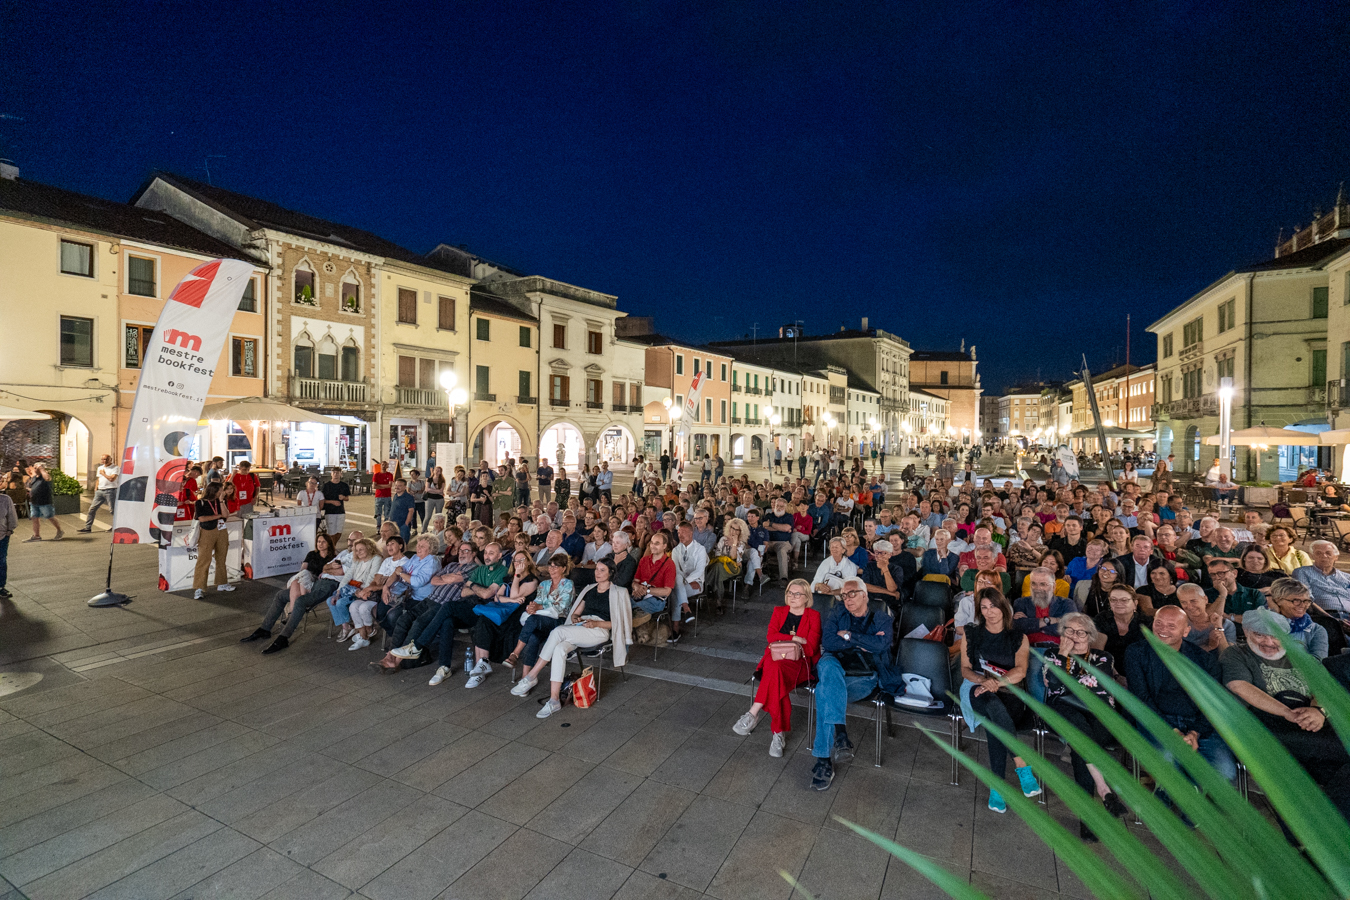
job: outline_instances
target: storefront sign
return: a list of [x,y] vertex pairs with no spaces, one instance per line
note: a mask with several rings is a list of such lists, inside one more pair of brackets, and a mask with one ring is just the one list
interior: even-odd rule
[[311,508],[284,507],[276,510],[276,515],[259,516],[248,520],[243,535],[244,578],[257,579],[294,574],[302,567],[306,554],[316,548],[317,520]]

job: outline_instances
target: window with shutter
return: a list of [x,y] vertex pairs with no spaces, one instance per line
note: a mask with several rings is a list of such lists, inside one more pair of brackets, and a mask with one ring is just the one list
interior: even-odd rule
[[419,371],[419,387],[424,390],[435,390],[439,387],[436,381],[436,361],[432,359],[418,359]]
[[412,388],[416,387],[416,364],[417,360],[413,357],[399,355],[398,360],[398,383],[399,387]]
[[398,323],[416,324],[417,318],[417,291],[399,287],[398,292]]
[[478,341],[490,341],[490,320],[480,317],[476,322],[476,335]]
[[519,346],[528,348],[532,346],[531,330],[529,326],[520,326],[519,331]]
[[566,324],[554,324],[553,329],[553,348],[560,349],[566,349]]
[[587,352],[596,355],[602,354],[603,350],[602,345],[602,336],[600,332],[588,331],[587,336]]
[[475,366],[475,391],[478,399],[486,399],[490,391],[490,376],[489,367],[483,366]]
[[448,330],[452,331],[456,330],[455,316],[456,310],[455,298],[442,296],[438,298],[439,308],[438,327],[443,330]]
[[360,370],[360,350],[353,346],[344,346],[341,350],[341,380],[351,382],[361,381]]
[[613,405],[617,406],[621,406],[625,405],[625,387],[623,383],[615,381],[612,385]]
[[520,370],[518,374],[518,400],[523,401],[531,398],[532,379],[531,372],[524,370]]

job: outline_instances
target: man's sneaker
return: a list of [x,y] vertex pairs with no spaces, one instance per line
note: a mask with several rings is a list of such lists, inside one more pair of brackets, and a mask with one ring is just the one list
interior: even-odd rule
[[225,583],[227,584],[221,584],[216,586],[216,590],[219,592],[231,592],[235,590],[235,586],[232,584]]
[[194,590],[193,599],[196,600],[200,600],[204,598],[205,594],[204,590],[198,589]]
[[355,651],[370,647],[370,641],[359,636],[353,641],[349,648],[349,651]]
[[755,714],[748,712],[741,716],[733,726],[733,732],[742,736],[748,736],[754,729],[757,724],[758,718]]
[[549,717],[562,709],[562,705],[560,701],[550,697],[542,706],[536,716],[538,719],[544,719]]
[[430,687],[439,685],[448,677],[452,674],[452,669],[445,666],[440,666],[429,682]]
[[781,732],[772,735],[769,751],[769,755],[773,758],[782,758],[785,747],[785,734]]
[[465,686],[466,689],[473,689],[481,686],[487,675],[476,673],[471,674],[467,680]]
[[1040,786],[1032,773],[1030,766],[1016,767],[1016,771],[1022,791],[1025,797],[1031,798],[1040,795],[1042,791]]
[[64,531],[58,531],[56,535],[51,539],[54,541],[60,541],[64,539],[65,535]]
[[84,528],[77,529],[75,533],[92,533],[92,527],[82,527]]
[[667,639],[666,644],[675,644],[679,642],[681,638],[681,633],[672,631]]
[[421,651],[414,642],[394,649],[389,652],[400,659],[416,659],[421,655]]
[[39,536],[31,536],[31,537],[24,539],[23,543],[35,542],[39,542],[44,539]]
[[477,661],[470,673],[472,675],[480,675],[485,676],[491,673],[492,667],[486,657]]
[[812,769],[811,789],[818,791],[827,790],[831,785],[834,775],[833,766],[828,758],[819,758]]
[[511,688],[511,694],[518,697],[525,697],[538,682],[536,677],[528,675],[523,675],[521,679]]
[[988,808],[992,811],[1001,814],[1006,812],[1007,808],[1006,803],[997,791],[991,791],[988,804]]
[[834,762],[841,764],[850,762],[855,758],[854,745],[848,737],[846,733],[842,731],[836,734],[832,754],[832,758]]

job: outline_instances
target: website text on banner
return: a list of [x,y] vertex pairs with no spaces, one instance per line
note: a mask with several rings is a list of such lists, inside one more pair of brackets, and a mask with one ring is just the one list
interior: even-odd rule
[[178,499],[188,461],[184,456],[198,430],[201,411],[234,314],[254,268],[244,261],[219,259],[199,265],[176,286],[158,320],[146,350],[124,447],[114,524],[114,543],[155,543],[162,547],[170,544]]

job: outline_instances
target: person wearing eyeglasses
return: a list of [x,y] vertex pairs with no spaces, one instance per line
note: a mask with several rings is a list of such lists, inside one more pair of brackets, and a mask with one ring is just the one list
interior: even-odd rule
[[1110,591],[1120,585],[1119,572],[1116,562],[1108,557],[1101,560],[1091,577],[1081,581],[1075,587],[1072,595],[1078,610],[1095,619],[1110,609],[1108,601]]
[[893,624],[890,612],[869,609],[867,586],[855,575],[844,579],[839,595],[841,602],[832,607],[822,627],[821,656],[817,664],[816,725],[812,751],[815,761],[812,772],[811,788],[820,792],[830,788],[834,775],[833,764],[849,762],[854,758],[854,746],[847,734],[845,720],[847,704],[867,697],[878,687],[891,693],[901,688],[901,678],[889,663]]
[[[1048,671],[1053,667],[1058,668],[1093,692],[1111,708],[1115,707],[1114,699],[1087,666],[1091,665],[1108,676],[1114,676],[1114,661],[1110,654],[1094,649],[1092,645],[1098,634],[1090,617],[1080,613],[1069,613],[1060,621],[1060,649],[1045,654],[1045,702],[1076,728],[1102,747],[1112,744],[1111,733],[1096,717],[1086,710],[1065,684]],[[1102,800],[1108,812],[1117,817],[1125,815],[1125,808],[1095,765],[1089,764],[1075,751],[1071,750],[1071,764],[1076,783],[1087,792],[1093,793]],[[1080,837],[1089,843],[1098,841],[1092,831],[1080,819]]]
[[791,728],[791,690],[809,679],[811,669],[819,659],[822,626],[819,612],[811,608],[813,600],[810,584],[804,579],[791,580],[785,591],[785,605],[774,608],[768,628],[767,640],[770,644],[792,642],[799,644],[800,650],[795,659],[785,656],[778,658],[768,646],[760,662],[761,679],[752,706],[733,726],[734,733],[745,736],[753,731],[763,710],[768,709],[772,733],[769,755],[775,758],[782,758],[785,747],[786,734]]
[[1329,637],[1326,628],[1314,621],[1309,613],[1313,603],[1309,587],[1290,577],[1284,577],[1275,581],[1271,587],[1268,607],[1290,621],[1290,637],[1304,644],[1310,654],[1320,660],[1325,660],[1329,652]]

